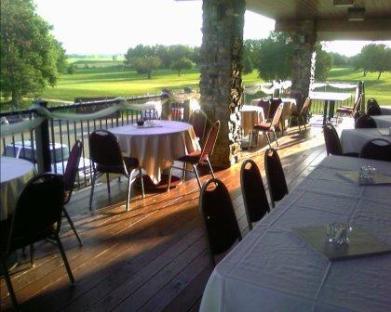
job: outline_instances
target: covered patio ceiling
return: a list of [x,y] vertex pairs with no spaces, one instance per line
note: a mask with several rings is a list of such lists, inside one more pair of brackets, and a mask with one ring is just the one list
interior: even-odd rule
[[[292,0],[288,1],[284,0],[246,0],[247,9],[249,10],[271,18],[276,21],[275,29],[278,31],[294,31],[298,30],[300,20],[314,20],[317,34],[317,39],[322,41],[337,40],[391,40],[391,0]],[[363,21],[349,21],[349,17],[359,19],[363,18]]]

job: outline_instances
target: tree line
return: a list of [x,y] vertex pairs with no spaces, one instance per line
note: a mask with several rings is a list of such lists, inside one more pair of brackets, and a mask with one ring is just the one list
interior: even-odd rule
[[133,48],[129,48],[124,56],[125,56],[125,65],[133,68],[140,74],[146,74],[150,80],[153,71],[160,68],[165,69],[174,69],[180,76],[183,70],[190,69],[194,66],[199,64],[200,58],[200,47],[191,47],[183,45],[172,45],[168,46],[160,45],[149,46],[140,44]]

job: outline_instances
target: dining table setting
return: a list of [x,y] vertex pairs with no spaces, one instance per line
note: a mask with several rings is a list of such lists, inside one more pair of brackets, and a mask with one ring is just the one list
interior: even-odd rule
[[191,124],[184,122],[165,120],[146,120],[145,122],[132,124],[111,128],[110,131],[117,137],[122,153],[126,157],[130,157],[138,159],[140,166],[151,179],[153,183],[157,184],[161,181],[163,171],[171,166],[174,160],[189,153],[195,152],[201,149],[198,139]]
[[342,147],[343,153],[355,153],[359,154],[366,143],[372,140],[377,139],[381,139],[387,141],[391,143],[391,128],[361,128],[359,129],[343,129],[341,133],[340,139]]
[[23,189],[27,183],[36,173],[36,169],[33,163],[23,159],[3,156],[1,156],[0,159],[1,170],[0,187],[0,221],[6,220],[12,213],[15,209],[17,200],[20,193]]
[[391,193],[391,162],[351,157],[330,155],[323,159],[302,182],[280,201],[274,209],[256,224],[254,228],[216,265],[205,288],[200,307],[201,312],[216,311],[389,311],[391,306]]

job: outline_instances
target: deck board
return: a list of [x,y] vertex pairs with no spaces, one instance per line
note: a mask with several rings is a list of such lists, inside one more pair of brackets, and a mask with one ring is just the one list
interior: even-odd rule
[[[199,190],[195,179],[190,177],[187,181],[168,192],[148,193],[145,199],[141,198],[140,192],[136,191],[130,203],[130,211],[125,212],[126,182],[112,181],[112,201],[108,201],[104,183],[98,186],[94,201],[95,213],[91,214],[88,210],[89,189],[75,193],[68,209],[82,238],[84,246],[80,248],[68,224],[64,220],[62,239],[76,282],[74,287],[69,286],[68,279],[61,258],[54,245],[46,242],[36,244],[35,266],[31,269],[27,263],[18,267],[12,275],[12,280],[17,297],[22,309],[28,311],[197,311],[204,288],[212,269],[209,259],[204,229],[198,210]],[[312,131],[305,135],[289,134],[280,139],[279,155],[282,161],[289,189],[295,187],[325,157],[325,150],[320,132]],[[245,235],[248,231],[239,179],[240,163],[228,169],[217,172],[217,177],[225,183],[230,192],[241,231]],[[263,162],[263,150],[245,152],[242,154],[255,160],[265,178]],[[10,304],[3,278],[0,283],[1,301],[0,310],[9,309]],[[206,181],[210,176],[205,174],[201,181]]]

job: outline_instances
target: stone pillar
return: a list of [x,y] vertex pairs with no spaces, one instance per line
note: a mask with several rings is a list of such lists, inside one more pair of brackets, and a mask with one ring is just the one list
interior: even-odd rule
[[245,0],[203,0],[203,40],[201,50],[201,77],[200,81],[201,107],[211,121],[221,120],[221,127],[217,142],[211,160],[214,166],[225,168],[238,160],[240,148],[240,114],[238,110],[242,102],[243,91],[241,75],[242,69],[243,28],[244,24]]
[[302,21],[297,21],[296,31],[291,34],[294,46],[294,55],[292,61],[292,94],[299,93],[302,95],[302,103],[297,103],[300,108],[308,95],[315,78],[315,66],[316,54],[315,50],[316,34],[315,25],[312,20],[306,20]]

